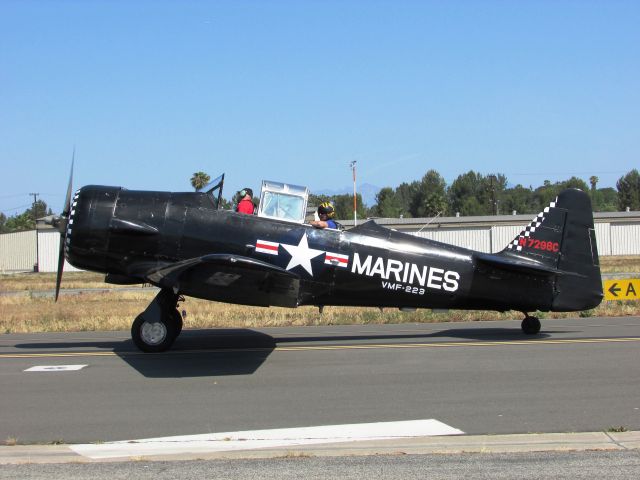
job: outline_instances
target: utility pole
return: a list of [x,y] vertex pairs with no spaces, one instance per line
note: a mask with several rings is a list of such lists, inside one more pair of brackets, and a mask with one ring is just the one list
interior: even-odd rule
[[354,226],[357,226],[357,208],[356,185],[356,168],[355,166],[357,161],[355,160],[354,160],[350,162],[350,166],[352,170],[353,176],[353,204],[354,222]]
[[29,195],[33,196],[34,199],[32,208],[33,212],[34,219],[34,223],[36,234],[36,261],[33,268],[33,272],[39,272],[39,249],[38,240],[37,217],[37,198],[40,193],[30,193]]
[[498,205],[496,195],[496,184],[493,183],[495,182],[497,183],[497,176],[493,174],[492,174],[487,177],[490,179],[491,207],[491,208],[493,215],[498,215]]

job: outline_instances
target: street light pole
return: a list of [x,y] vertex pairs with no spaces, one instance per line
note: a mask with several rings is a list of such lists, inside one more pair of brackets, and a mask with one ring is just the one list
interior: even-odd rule
[[354,160],[350,162],[350,166],[352,170],[353,176],[353,202],[354,222],[354,226],[357,226],[357,213],[356,180],[356,168],[355,166],[357,161],[355,160]]

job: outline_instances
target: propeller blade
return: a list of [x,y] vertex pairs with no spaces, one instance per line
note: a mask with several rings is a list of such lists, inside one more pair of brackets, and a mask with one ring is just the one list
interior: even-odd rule
[[64,266],[65,258],[65,254],[64,252],[66,239],[66,235],[61,235],[59,250],[58,262],[57,271],[56,282],[55,297],[55,301],[57,302],[59,295],[60,288]]
[[67,239],[67,233],[68,231],[67,227],[71,209],[71,199],[73,175],[73,170],[75,158],[75,146],[72,157],[72,162],[68,185],[64,208],[58,225],[61,236],[59,250],[57,271],[56,280],[55,301],[57,302],[59,295],[60,288],[64,266],[65,258],[65,250]]
[[74,148],[72,158],[72,162],[70,174],[66,196],[64,208],[62,215],[68,217],[70,212],[71,202],[72,187],[73,177],[73,171],[75,159],[75,146]]

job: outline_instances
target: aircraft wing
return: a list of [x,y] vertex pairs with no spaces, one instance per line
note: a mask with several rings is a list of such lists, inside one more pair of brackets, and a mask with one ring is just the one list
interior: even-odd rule
[[[265,306],[297,306],[299,289],[299,275],[265,262],[247,257],[231,254],[209,254],[203,256],[157,266],[147,270],[143,276],[147,281],[162,288],[171,289],[175,292],[197,297],[233,303],[247,303],[247,297],[252,305]],[[144,269],[145,265],[139,265],[137,269]]]

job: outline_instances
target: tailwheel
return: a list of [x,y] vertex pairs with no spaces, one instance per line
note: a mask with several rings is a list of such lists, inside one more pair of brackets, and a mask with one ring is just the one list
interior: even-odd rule
[[541,323],[539,319],[534,316],[530,316],[525,313],[525,317],[522,322],[521,327],[524,334],[530,335],[538,334],[541,328]]

